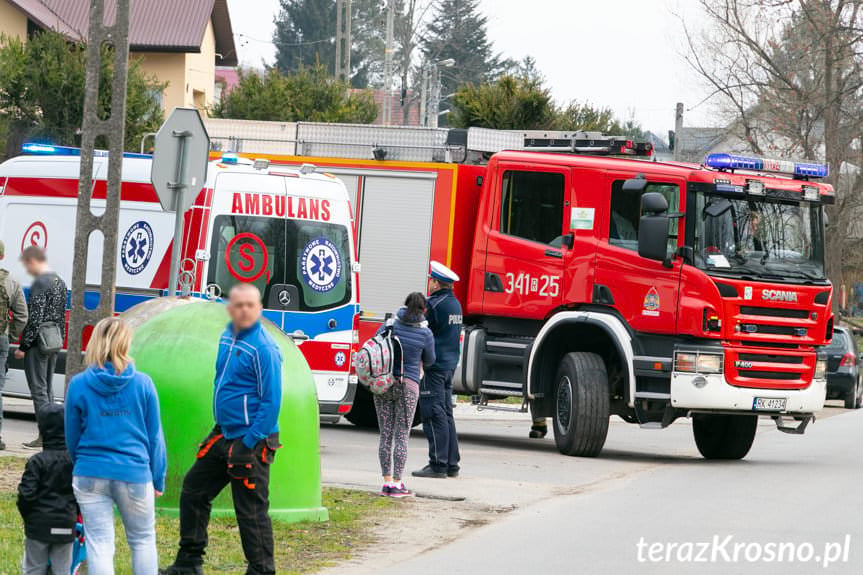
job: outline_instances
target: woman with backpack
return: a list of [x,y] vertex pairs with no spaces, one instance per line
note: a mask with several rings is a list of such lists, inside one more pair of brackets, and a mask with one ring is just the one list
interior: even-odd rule
[[435,351],[433,335],[425,322],[426,300],[423,294],[415,292],[407,296],[404,306],[397,313],[397,318],[379,328],[378,335],[391,328],[393,336],[398,339],[401,349],[401,358],[393,366],[393,374],[398,380],[384,395],[373,395],[380,430],[379,457],[384,483],[380,495],[400,498],[413,495],[401,481],[406,462],[409,436],[419,396],[419,383],[421,376],[421,367],[435,364]]

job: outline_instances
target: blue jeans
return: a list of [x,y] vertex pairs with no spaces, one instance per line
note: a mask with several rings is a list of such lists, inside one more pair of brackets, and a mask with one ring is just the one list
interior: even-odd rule
[[116,505],[125,528],[127,540],[132,556],[132,571],[134,575],[158,575],[158,566],[155,527],[154,490],[152,483],[144,484],[81,476],[73,476],[73,489],[83,517],[87,550],[87,575],[113,575],[115,543],[114,524],[114,506]]

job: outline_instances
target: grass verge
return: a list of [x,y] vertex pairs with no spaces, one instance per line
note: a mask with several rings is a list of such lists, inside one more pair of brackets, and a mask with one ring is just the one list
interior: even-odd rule
[[[383,523],[399,503],[367,492],[330,488],[324,488],[323,503],[328,508],[330,521],[320,523],[301,523],[291,524],[274,522],[274,533],[277,570],[279,574],[309,573],[350,558],[355,551],[373,541],[368,532],[378,531],[373,526]],[[26,460],[15,457],[0,457],[0,575],[19,573],[23,547],[23,526],[15,504],[15,492]],[[205,569],[206,573],[241,574],[246,570],[237,527],[233,519],[212,519],[209,532],[210,540]],[[178,540],[178,519],[158,516],[157,525],[160,563],[167,566],[173,558]],[[122,531],[122,526],[118,520],[116,566],[118,575],[131,574],[129,554]]]

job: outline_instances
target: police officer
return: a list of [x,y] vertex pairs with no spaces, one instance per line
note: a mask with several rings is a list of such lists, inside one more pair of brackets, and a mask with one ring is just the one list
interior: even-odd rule
[[444,478],[458,476],[460,458],[452,404],[452,378],[459,359],[462,322],[462,309],[453,292],[453,284],[459,280],[458,275],[439,262],[433,261],[430,268],[428,288],[429,294],[426,316],[429,327],[434,335],[436,362],[426,370],[420,389],[420,407],[424,432],[429,442],[429,465],[411,474],[417,477]]

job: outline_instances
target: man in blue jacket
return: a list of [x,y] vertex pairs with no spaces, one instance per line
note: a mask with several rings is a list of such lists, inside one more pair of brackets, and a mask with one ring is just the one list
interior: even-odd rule
[[213,408],[216,426],[200,446],[195,463],[185,477],[180,498],[180,544],[175,563],[163,572],[172,575],[201,574],[212,500],[230,483],[242,545],[247,562],[247,575],[275,575],[272,526],[268,514],[269,503],[268,490],[270,466],[275,450],[279,447],[277,423],[280,409],[282,382],[282,358],[276,343],[265,331],[260,321],[262,308],[260,292],[253,284],[237,284],[230,292],[228,310],[232,320],[221,338],[216,365]]
[[429,465],[411,474],[417,477],[442,478],[458,477],[460,457],[452,403],[452,378],[459,360],[462,323],[462,308],[453,292],[453,284],[460,279],[453,271],[438,262],[432,261],[430,271],[426,318],[435,340],[435,363],[427,369],[421,385],[419,402],[424,432],[429,442]]

